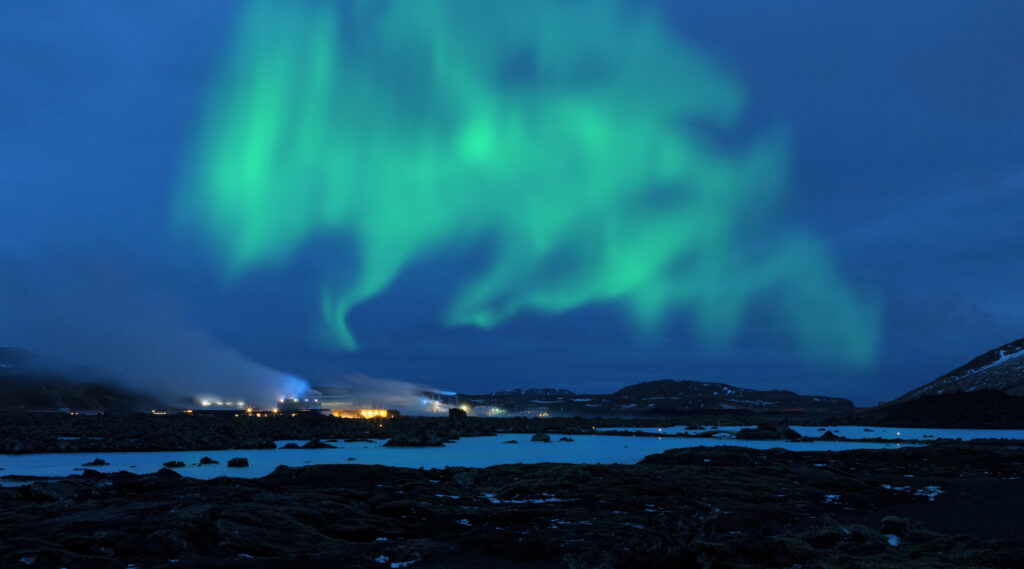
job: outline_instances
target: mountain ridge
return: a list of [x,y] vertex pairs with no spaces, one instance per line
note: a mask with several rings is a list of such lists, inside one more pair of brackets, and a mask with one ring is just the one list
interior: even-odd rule
[[571,391],[541,388],[525,388],[504,390],[482,395],[460,395],[465,399],[478,405],[492,406],[516,412],[545,408],[561,414],[569,413],[582,415],[635,413],[650,414],[690,411],[810,411],[837,412],[853,410],[853,402],[843,398],[799,394],[782,390],[760,390],[738,387],[722,383],[687,380],[663,379],[641,382],[624,387],[610,394],[576,394]]
[[899,404],[923,397],[959,392],[969,392],[991,390],[999,391],[1012,396],[1024,396],[1024,338],[1020,338],[978,355],[966,363],[924,385],[917,387],[889,403]]

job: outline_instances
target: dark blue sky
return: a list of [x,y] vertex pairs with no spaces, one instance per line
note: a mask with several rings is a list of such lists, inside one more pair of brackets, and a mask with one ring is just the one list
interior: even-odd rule
[[[787,218],[813,230],[831,249],[837,269],[854,288],[878,299],[883,309],[882,349],[874,367],[856,370],[804,362],[754,317],[732,346],[711,347],[697,337],[683,314],[654,337],[639,337],[613,306],[591,306],[560,315],[524,314],[492,330],[441,327],[435,313],[459,274],[473,269],[484,250],[410,269],[382,295],[357,307],[350,317],[364,348],[353,355],[328,350],[319,336],[318,281],[340,257],[330,248],[311,247],[283,268],[260,270],[227,284],[214,256],[170,219],[183,162],[217,66],[230,40],[240,4],[231,2],[82,3],[9,0],[0,14],[0,343],[11,344],[73,358],[89,343],[80,336],[102,336],[128,320],[172,312],[175,327],[204,335],[263,364],[324,382],[349,374],[409,380],[472,393],[517,386],[555,386],[582,392],[609,391],[637,381],[671,377],[848,397],[861,404],[892,398],[1024,332],[1024,8],[1021,2],[784,2],[778,3],[646,2],[661,11],[681,38],[730,71],[749,89],[751,125],[783,125],[791,138],[792,173]],[[175,343],[153,325],[153,341]]]

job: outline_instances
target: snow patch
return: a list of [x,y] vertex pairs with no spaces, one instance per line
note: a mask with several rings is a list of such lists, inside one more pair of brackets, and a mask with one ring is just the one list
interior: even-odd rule
[[933,502],[938,495],[945,492],[938,486],[930,485],[914,491],[914,496],[922,496],[927,497],[928,501]]
[[964,377],[986,370],[999,365],[1007,361],[1024,355],[1024,350],[1020,350],[1010,353],[1006,353],[1006,350],[999,350],[1000,357],[996,361],[976,369],[968,372]]
[[504,500],[496,498],[493,493],[484,493],[481,496],[493,504],[523,504],[530,503],[534,504],[560,502],[576,501],[573,499],[560,499],[555,497],[551,494],[547,493],[542,494],[543,498],[523,499],[512,499]]

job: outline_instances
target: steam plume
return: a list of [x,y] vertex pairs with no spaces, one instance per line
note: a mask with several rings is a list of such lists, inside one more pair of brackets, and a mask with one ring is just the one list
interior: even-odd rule
[[48,262],[32,262],[10,259],[0,260],[0,323],[0,345],[12,345],[32,351],[55,363],[91,367],[130,389],[176,404],[200,395],[272,406],[277,397],[290,395],[289,390],[309,390],[302,380],[251,361],[187,322],[181,309],[172,298],[140,283],[138,278],[126,272],[123,267],[132,266],[107,254],[100,260],[83,261],[79,258],[47,254]]

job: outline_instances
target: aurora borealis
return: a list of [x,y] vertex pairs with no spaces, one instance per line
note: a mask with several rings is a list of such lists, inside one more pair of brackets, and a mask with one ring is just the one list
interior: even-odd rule
[[640,381],[676,378],[844,397],[866,406],[900,395],[1023,333],[1024,117],[1020,2],[948,0],[842,4],[799,0],[777,3],[680,2],[673,0],[456,1],[452,0],[153,0],[103,8],[71,0],[7,0],[0,16],[0,123],[0,344],[120,374],[158,393],[251,376],[254,364],[326,386],[350,377],[387,378],[472,394],[517,387],[558,387],[578,393],[608,393]]
[[382,293],[408,265],[484,243],[490,252],[486,263],[461,280],[437,318],[447,325],[492,328],[525,311],[555,315],[595,303],[615,303],[642,334],[656,334],[667,316],[684,313],[707,341],[720,344],[734,337],[754,305],[772,314],[776,330],[808,357],[855,365],[870,365],[876,351],[879,309],[863,292],[852,289],[833,268],[826,243],[776,214],[788,185],[789,147],[784,130],[743,135],[739,144],[725,144],[722,137],[743,130],[748,96],[742,81],[668,32],[655,12],[617,2],[557,3],[538,0],[486,3],[453,0],[409,3],[348,2],[340,5],[254,1],[245,13],[235,42],[206,109],[183,201],[222,255],[229,275],[281,265],[312,241],[327,238],[357,250],[358,267],[323,285],[320,309],[341,348],[358,349],[358,333],[346,321],[351,308]]

